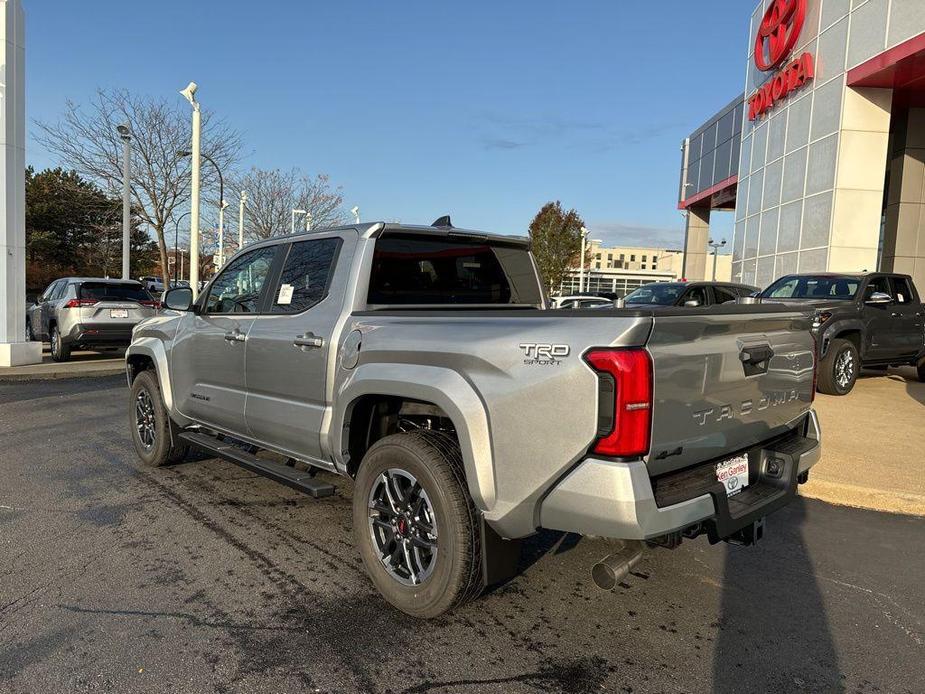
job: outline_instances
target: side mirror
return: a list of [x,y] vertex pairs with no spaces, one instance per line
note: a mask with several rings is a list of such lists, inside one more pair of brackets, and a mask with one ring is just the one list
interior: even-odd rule
[[873,292],[864,303],[871,305],[881,305],[893,303],[893,298],[889,294],[882,292]]
[[701,303],[697,300],[686,300],[683,305],[686,307],[699,307]]
[[162,299],[162,305],[166,308],[178,311],[190,311],[193,307],[193,296],[192,289],[188,287],[177,287],[164,292]]

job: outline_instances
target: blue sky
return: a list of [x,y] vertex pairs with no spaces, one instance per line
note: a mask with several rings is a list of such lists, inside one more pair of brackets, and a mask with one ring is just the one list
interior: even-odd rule
[[[749,15],[754,3],[739,0],[638,2],[622,0],[576,2],[424,1],[168,0],[124,1],[22,0],[27,13],[28,119],[57,121],[66,99],[83,102],[100,86],[172,98],[190,79],[200,83],[199,100],[243,133],[247,165],[326,173],[344,189],[346,206],[359,205],[364,220],[385,219],[427,223],[448,212],[456,225],[522,235],[541,204],[556,198],[579,211],[596,237],[615,242],[679,246],[684,222],[676,209],[680,143],[683,137],[730,100],[742,86]],[[30,138],[27,160],[38,168],[58,163]],[[731,219],[717,214],[717,234],[731,235]]]

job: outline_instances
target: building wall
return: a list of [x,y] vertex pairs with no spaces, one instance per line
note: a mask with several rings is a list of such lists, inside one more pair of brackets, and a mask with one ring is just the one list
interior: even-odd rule
[[[592,241],[589,245],[590,268],[586,263],[584,273],[584,291],[594,293],[602,292],[615,293],[622,296],[647,283],[673,281],[683,278],[684,253],[678,250],[646,247],[604,247]],[[563,283],[558,294],[562,296],[579,293],[580,270],[577,266],[570,269],[568,278]],[[731,254],[720,254],[717,258],[717,270],[716,277],[718,281],[727,281],[731,279],[732,258]],[[711,253],[707,259],[708,279],[712,272],[713,257]]]
[[[846,71],[925,30],[925,0],[808,0],[807,16],[794,56],[807,51],[814,55],[816,66],[814,81],[773,108],[769,115],[753,122],[744,114],[732,266],[733,279],[763,286],[789,272],[876,270],[881,231],[892,96],[891,90],[847,88]],[[757,29],[770,0],[763,0],[753,12],[749,34],[745,93],[748,98],[772,73],[762,73],[755,67],[752,53]]]

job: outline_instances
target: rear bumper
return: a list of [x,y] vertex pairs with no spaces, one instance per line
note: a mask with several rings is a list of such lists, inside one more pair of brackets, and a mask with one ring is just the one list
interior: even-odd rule
[[[752,450],[757,466],[756,480],[740,493],[728,499],[722,485],[718,482],[699,496],[669,505],[658,505],[646,463],[640,462],[617,462],[588,457],[561,481],[545,498],[540,508],[540,525],[545,528],[611,538],[642,540],[654,538],[702,524],[712,541],[725,539],[747,525],[789,503],[796,496],[797,478],[817,463],[821,455],[821,433],[815,411],[810,411],[801,434]],[[768,474],[769,463],[774,460],[782,472],[774,478]]]
[[126,324],[85,323],[81,324],[75,324],[67,336],[64,336],[64,340],[67,344],[88,346],[95,345],[118,346],[130,344],[135,323]]

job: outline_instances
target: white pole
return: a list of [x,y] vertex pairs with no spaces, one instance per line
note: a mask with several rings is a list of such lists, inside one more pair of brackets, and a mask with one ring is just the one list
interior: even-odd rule
[[578,293],[581,294],[584,289],[584,261],[586,249],[586,239],[588,231],[585,227],[581,227],[581,240],[580,263],[579,288]]
[[200,193],[201,163],[201,119],[200,106],[194,97],[198,87],[195,82],[191,82],[185,89],[180,92],[189,102],[193,108],[192,122],[191,167],[190,257],[189,278],[194,300],[198,297],[199,271]]
[[291,217],[291,234],[294,235],[295,233],[295,226],[296,210],[292,208]]
[[23,11],[19,0],[1,0],[0,8],[0,72],[3,76],[0,86],[0,173],[4,185],[0,187],[0,366],[14,366],[41,362],[41,342],[25,342],[24,328],[26,319],[25,176],[26,119],[25,114],[25,39]]
[[312,215],[310,211],[305,212],[306,225],[305,228],[307,232],[311,231],[312,227]]
[[228,204],[223,200],[221,200],[219,210],[219,234],[218,257],[218,268],[224,266],[225,259],[224,246],[224,211]]
[[238,238],[238,250],[244,247],[244,222],[245,208],[247,200],[247,192],[242,190],[240,194],[239,209]]

